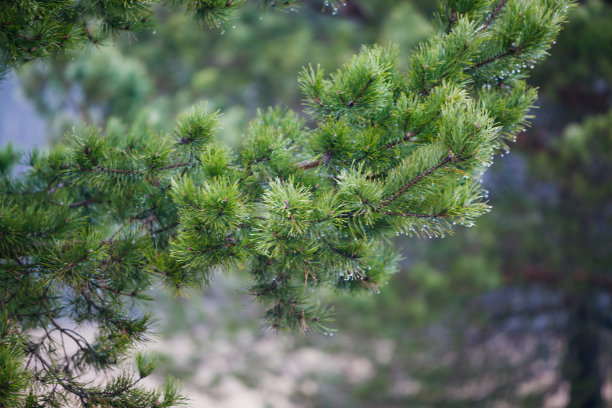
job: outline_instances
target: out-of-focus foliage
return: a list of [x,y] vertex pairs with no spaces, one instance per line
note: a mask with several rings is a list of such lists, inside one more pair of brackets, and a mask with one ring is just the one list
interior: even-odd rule
[[588,0],[573,12],[567,30],[562,32],[555,46],[549,63],[538,67],[534,72],[534,80],[542,86],[547,99],[557,102],[556,109],[564,109],[556,118],[556,122],[579,121],[585,115],[593,113],[606,113],[610,105],[612,69],[612,31],[609,26],[612,19],[612,9],[609,2],[601,0]]
[[[176,9],[180,10],[201,25],[219,28],[227,25],[234,12],[245,4],[245,0],[170,0],[166,1],[154,0],[81,0],[77,1],[61,0],[46,1],[30,0],[11,0],[0,3],[0,77],[9,69],[31,61],[65,54],[87,45],[98,45],[122,32],[130,36],[135,32],[155,25],[155,21],[152,17],[154,6]],[[287,0],[278,2],[274,0],[260,0],[254,3],[272,9],[294,7],[300,0]],[[338,2],[326,0],[322,5],[324,9],[328,8],[337,13]]]
[[[81,120],[91,120],[101,125],[112,115],[132,124],[134,120],[170,130],[174,116],[198,101],[206,98],[210,105],[224,111],[222,138],[237,147],[241,130],[259,107],[280,104],[299,109],[302,101],[295,77],[302,67],[314,61],[320,62],[325,69],[333,70],[349,59],[365,43],[386,43],[393,41],[401,46],[400,60],[406,63],[409,49],[432,32],[429,20],[410,3],[382,2],[360,2],[340,7],[340,14],[321,13],[320,4],[303,5],[295,12],[264,12],[255,5],[246,5],[237,12],[231,25],[220,31],[202,31],[181,13],[169,13],[164,9],[157,10],[159,26],[148,31],[137,32],[136,37],[123,38],[111,47],[90,48],[78,54],[71,60],[59,59],[40,65],[29,65],[22,68],[20,74],[25,90],[52,125],[55,139]],[[403,30],[407,20],[416,30]]]

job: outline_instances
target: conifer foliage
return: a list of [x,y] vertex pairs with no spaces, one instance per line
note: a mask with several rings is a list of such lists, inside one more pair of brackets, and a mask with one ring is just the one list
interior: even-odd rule
[[[227,22],[233,12],[245,2],[244,0],[79,0],[9,0],[0,2],[0,74],[11,68],[32,60],[54,56],[79,48],[88,43],[96,45],[104,41],[110,36],[123,32],[130,33],[154,25],[154,7],[161,5],[169,5],[183,10],[197,21],[212,27],[219,27]],[[298,0],[256,0],[260,5],[269,8],[279,8],[293,6]]]
[[[353,292],[376,292],[396,270],[397,255],[388,239],[396,233],[420,237],[440,237],[451,232],[454,224],[469,226],[489,208],[479,180],[497,152],[523,128],[537,93],[525,83],[528,68],[544,58],[565,17],[570,0],[450,0],[437,17],[439,32],[412,52],[410,67],[397,67],[398,48],[366,47],[339,71],[327,75],[319,68],[307,67],[298,78],[313,127],[307,127],[295,113],[277,107],[260,111],[246,131],[242,149],[235,154],[214,138],[218,114],[200,105],[179,117],[172,136],[141,128],[126,129],[110,122],[105,131],[84,125],[67,136],[66,142],[47,153],[34,152],[28,157],[29,171],[16,179],[9,176],[15,154],[3,155],[0,206],[0,299],[3,313],[0,358],[0,397],[4,406],[60,406],[64,405],[142,407],[176,406],[183,401],[171,380],[163,392],[140,388],[139,381],[151,373],[156,361],[144,354],[137,355],[135,373],[127,365],[134,347],[148,338],[152,321],[145,308],[149,286],[161,283],[179,293],[201,289],[215,272],[240,273],[250,279],[249,293],[265,307],[265,325],[272,330],[327,331],[332,311],[312,300],[320,287]],[[104,382],[87,382],[86,373],[120,368]]]

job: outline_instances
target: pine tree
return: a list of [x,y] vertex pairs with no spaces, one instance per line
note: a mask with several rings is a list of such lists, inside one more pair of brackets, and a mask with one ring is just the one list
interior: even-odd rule
[[[214,138],[218,115],[199,105],[179,117],[172,136],[137,126],[127,132],[109,125],[104,133],[88,125],[74,130],[64,143],[48,153],[33,152],[26,160],[32,169],[18,179],[10,177],[11,154],[4,155],[0,206],[1,300],[5,317],[2,329],[2,403],[7,406],[61,406],[69,401],[86,406],[173,406],[183,402],[171,380],[163,392],[146,390],[137,383],[151,373],[156,361],[144,354],[136,355],[136,375],[124,368],[131,350],[146,339],[152,322],[144,307],[149,285],[159,282],[179,293],[200,289],[215,271],[246,274],[252,283],[248,290],[266,309],[264,320],[271,330],[326,331],[333,312],[311,300],[320,286],[348,292],[377,292],[396,270],[397,255],[387,239],[393,234],[433,237],[452,233],[453,223],[468,226],[489,209],[479,179],[496,154],[525,127],[536,92],[525,83],[527,68],[544,58],[559,29],[571,0],[449,1],[437,17],[438,32],[414,51],[405,72],[397,65],[397,48],[366,47],[345,66],[327,77],[320,68],[307,67],[298,78],[314,128],[307,128],[297,114],[277,107],[260,112],[247,129],[242,150],[236,155]],[[87,372],[118,367],[120,372],[101,383],[88,383],[83,376]],[[80,328],[92,325],[96,336],[89,340]]]

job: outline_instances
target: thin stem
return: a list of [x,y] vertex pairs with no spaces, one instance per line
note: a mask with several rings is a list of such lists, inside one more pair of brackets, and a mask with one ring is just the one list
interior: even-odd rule
[[479,31],[483,31],[487,29],[493,21],[501,11],[507,3],[507,0],[501,0],[498,4],[496,8],[494,10],[485,21],[483,25],[480,29]]
[[471,70],[491,63],[510,55],[515,54],[519,54],[521,50],[521,46],[520,45],[516,46],[512,46],[507,50],[499,54],[493,56],[481,61],[475,63],[471,66],[466,68],[463,72],[467,72]]
[[384,207],[388,205],[400,196],[407,190],[416,184],[425,177],[430,174],[452,161],[454,156],[450,155],[443,159],[436,165],[426,170],[417,176],[380,204],[378,206],[379,209]]
[[409,213],[399,212],[392,212],[384,211],[379,213],[391,216],[400,216],[410,218],[448,218],[451,216],[443,213],[433,214]]
[[298,167],[303,170],[309,169],[317,167],[322,164],[326,164],[331,158],[332,157],[331,152],[328,151],[322,158],[322,159],[313,160],[309,161],[304,161],[298,164]]

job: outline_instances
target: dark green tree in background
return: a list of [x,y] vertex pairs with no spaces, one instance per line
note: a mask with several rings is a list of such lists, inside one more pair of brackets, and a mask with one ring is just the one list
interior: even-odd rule
[[[249,275],[250,293],[266,308],[265,321],[272,330],[326,330],[331,310],[318,306],[311,298],[318,287],[331,287],[341,292],[377,292],[396,270],[397,255],[387,242],[391,234],[437,237],[451,232],[453,223],[469,226],[488,209],[479,181],[497,151],[523,129],[536,92],[525,83],[527,69],[544,58],[565,17],[570,1],[449,1],[438,16],[434,34],[411,53],[408,68],[401,70],[396,48],[367,47],[342,68],[327,77],[321,68],[307,67],[298,78],[312,125],[308,129],[295,113],[278,108],[260,112],[249,125],[239,155],[214,139],[218,114],[199,106],[180,116],[171,135],[157,132],[139,123],[129,127],[110,120],[103,131],[87,125],[76,129],[49,153],[33,152],[28,159],[31,170],[16,179],[9,174],[16,155],[4,152],[0,225],[2,328],[2,403],[7,406],[60,406],[69,402],[89,406],[173,406],[183,402],[171,380],[163,393],[142,388],[138,382],[151,373],[156,363],[145,354],[137,354],[137,374],[124,369],[130,350],[147,338],[152,320],[142,306],[151,283],[160,282],[179,292],[201,288],[216,270]],[[135,10],[149,13],[148,4],[117,2],[117,10],[105,7],[114,2],[68,3],[51,3],[47,15],[33,5],[33,14],[16,11],[32,33],[3,23],[3,42],[7,66],[50,54],[49,48],[62,53],[73,31],[96,43],[88,24],[94,20],[103,32],[134,28],[124,21],[144,20]],[[218,24],[209,7],[201,14],[203,4],[227,8],[234,2],[187,2],[187,9],[203,20]],[[89,382],[86,375],[93,370],[105,371],[117,366],[121,371],[104,382]],[[52,30],[50,15],[66,17]],[[88,338],[81,329],[93,325],[95,338]],[[16,9],[9,6],[2,16],[12,16]]]

